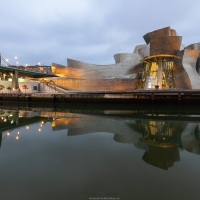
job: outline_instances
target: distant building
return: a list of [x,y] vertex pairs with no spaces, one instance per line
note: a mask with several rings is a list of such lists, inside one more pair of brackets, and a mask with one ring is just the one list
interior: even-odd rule
[[10,67],[15,68],[21,69],[23,70],[27,70],[31,71],[44,73],[49,74],[51,74],[52,73],[51,66],[41,65],[24,65],[26,66],[20,65],[18,66],[14,65],[10,65]]

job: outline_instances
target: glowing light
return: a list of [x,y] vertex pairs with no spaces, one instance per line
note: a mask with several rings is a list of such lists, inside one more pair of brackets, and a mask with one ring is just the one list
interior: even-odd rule
[[41,128],[39,128],[38,131],[41,132]]
[[10,136],[10,133],[8,132],[5,134],[8,136]]
[[16,136],[16,140],[19,140],[19,136]]
[[20,132],[18,130],[17,134],[19,135]]
[[26,129],[29,130],[29,126],[26,126]]

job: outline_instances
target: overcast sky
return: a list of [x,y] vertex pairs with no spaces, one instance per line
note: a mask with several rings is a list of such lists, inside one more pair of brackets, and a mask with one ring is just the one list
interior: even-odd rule
[[187,1],[179,0],[91,0],[7,0],[0,2],[0,10],[1,8],[0,19],[1,23],[0,30],[0,50],[2,57],[9,59],[10,64],[16,64],[14,57],[17,56],[19,64],[23,65],[27,64],[31,65],[35,65],[39,62],[43,65],[50,65],[54,62],[65,65],[67,64],[66,60],[69,58],[95,64],[109,64],[114,63],[113,55],[117,53],[131,53],[136,45],[145,43],[142,36],[148,32],[168,26],[176,30],[179,35],[183,37],[183,43],[187,45],[193,43],[200,42],[200,0],[194,0]]

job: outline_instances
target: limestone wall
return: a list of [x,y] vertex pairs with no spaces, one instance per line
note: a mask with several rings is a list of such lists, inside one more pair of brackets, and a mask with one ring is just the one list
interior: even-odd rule
[[27,81],[29,82],[19,82],[19,88],[22,93],[37,93],[39,90],[39,83],[37,82],[31,81]]
[[[12,85],[12,81],[6,81],[0,80],[0,84],[2,89],[1,88],[0,93],[7,93],[13,91]],[[9,88],[10,86],[11,90],[6,89]]]
[[135,79],[75,79],[55,78],[53,79],[51,78],[57,86],[64,88],[67,90],[88,91],[109,91],[113,90],[120,91],[127,90],[131,90],[135,89],[135,83],[134,85]]

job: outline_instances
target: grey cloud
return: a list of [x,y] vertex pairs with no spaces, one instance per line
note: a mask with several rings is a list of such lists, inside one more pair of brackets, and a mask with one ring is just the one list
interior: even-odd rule
[[142,0],[138,1],[126,0],[104,0],[100,1],[86,0],[45,0],[41,1],[37,0],[32,0],[28,1],[22,0],[17,1],[13,0],[9,0],[0,3],[2,21],[0,29],[1,52],[5,57],[12,58],[17,54],[21,64],[29,63],[30,64],[35,64],[37,60],[49,65],[53,62],[57,62],[61,64],[66,64],[66,58],[70,58],[98,64],[110,63],[114,62],[113,55],[119,52],[133,52],[135,45],[144,43],[142,36],[148,32],[167,26],[171,26],[172,28],[176,29],[179,34],[183,36],[183,42],[187,44],[193,43],[199,41],[198,15],[199,1],[195,0],[191,2],[176,0],[178,1],[170,0],[166,2],[155,0],[150,1]]

